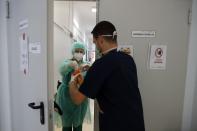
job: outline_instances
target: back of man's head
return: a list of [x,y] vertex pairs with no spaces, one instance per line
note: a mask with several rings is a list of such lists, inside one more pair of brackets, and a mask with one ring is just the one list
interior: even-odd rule
[[97,38],[98,36],[102,36],[106,39],[104,40],[111,41],[117,43],[117,32],[115,27],[111,22],[107,21],[102,21],[98,23],[97,24],[94,28],[91,33],[93,34],[93,37]]

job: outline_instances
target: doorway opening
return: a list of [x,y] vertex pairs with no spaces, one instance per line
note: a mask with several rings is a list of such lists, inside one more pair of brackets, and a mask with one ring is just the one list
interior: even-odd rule
[[[69,1],[65,0],[55,0],[54,3],[54,45],[53,49],[54,53],[54,85],[55,97],[57,94],[57,87],[58,81],[62,82],[62,77],[59,72],[59,68],[63,61],[67,59],[71,59],[73,57],[72,54],[72,46],[74,42],[80,42],[85,44],[86,50],[83,60],[91,64],[95,61],[95,46],[93,43],[91,32],[96,23],[96,12],[97,8],[96,7],[97,5],[96,0],[87,1],[89,0],[83,1],[84,0],[77,1],[73,0]],[[87,112],[82,125],[82,131],[93,131],[94,129],[94,101],[89,99],[89,104],[87,110]],[[62,126],[61,115],[57,117],[58,112],[53,112],[57,113],[54,117],[54,131],[62,131]]]

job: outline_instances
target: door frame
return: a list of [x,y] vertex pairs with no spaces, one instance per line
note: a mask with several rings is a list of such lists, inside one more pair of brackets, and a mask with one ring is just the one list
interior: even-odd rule
[[53,117],[53,113],[54,109],[53,110],[54,104],[53,105],[54,98],[54,86],[53,88],[54,82],[54,74],[53,61],[54,57],[53,52],[53,44],[54,46],[53,39],[53,19],[54,15],[53,14],[53,10],[54,0],[48,0],[47,3],[47,77],[48,93],[47,91],[48,97],[48,127],[49,131],[54,131]]
[[8,0],[1,0],[0,3],[0,41],[0,62],[0,83],[1,90],[0,93],[0,105],[2,105],[2,107],[0,111],[0,130],[1,130],[11,131],[12,129],[11,109],[10,91],[9,80],[9,71],[8,56],[9,58],[8,51],[8,33],[7,35],[8,28],[7,23],[8,25],[8,15],[6,11],[7,3]]

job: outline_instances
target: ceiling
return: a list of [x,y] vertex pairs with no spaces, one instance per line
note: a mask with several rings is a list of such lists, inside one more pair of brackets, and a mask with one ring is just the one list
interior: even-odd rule
[[83,0],[79,1],[79,0],[77,1],[73,0],[67,1],[69,0],[55,0],[58,1],[62,1],[61,3],[69,6],[70,9],[70,6],[73,13],[72,16],[73,20],[75,19],[77,22],[78,23],[80,32],[84,32],[85,33],[87,38],[88,38],[89,43],[92,43],[92,37],[91,32],[93,28],[96,24],[96,12],[92,12],[92,9],[93,7],[96,8],[96,1],[91,0],[87,1],[81,1]]

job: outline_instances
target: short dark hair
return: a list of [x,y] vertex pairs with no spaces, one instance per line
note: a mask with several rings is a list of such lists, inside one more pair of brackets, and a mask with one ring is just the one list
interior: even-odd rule
[[[110,41],[117,42],[117,35],[115,26],[110,22],[108,21],[102,21],[98,23],[97,23],[95,27],[93,29],[91,33],[93,34],[93,37],[97,38],[98,36],[103,35],[105,35],[103,36],[106,40]],[[110,36],[105,36],[107,35],[108,35]]]

